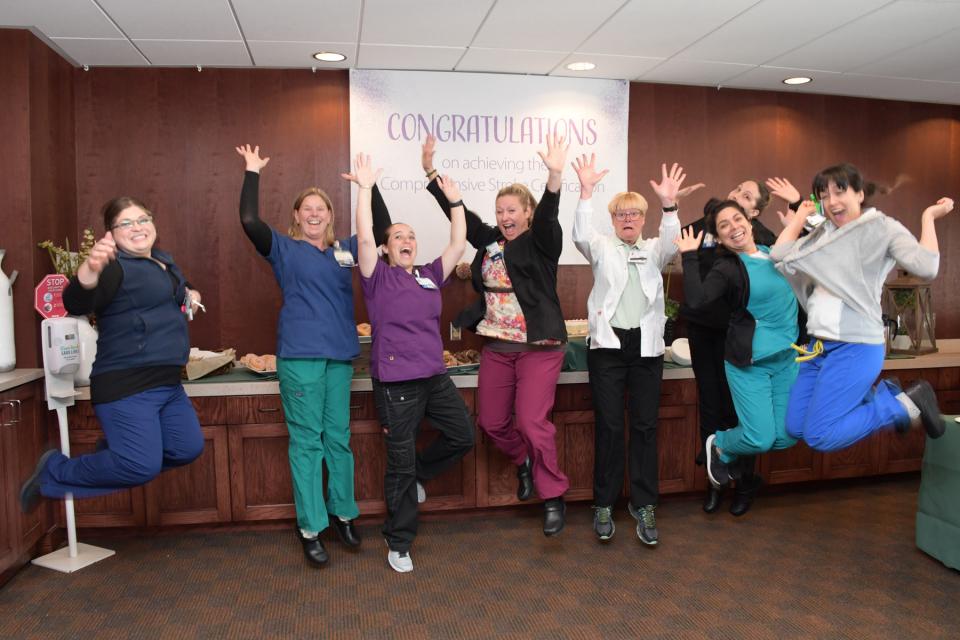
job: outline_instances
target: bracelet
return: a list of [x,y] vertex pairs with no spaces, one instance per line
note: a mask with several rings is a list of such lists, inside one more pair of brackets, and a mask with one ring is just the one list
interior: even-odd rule
[[678,211],[678,203],[677,205],[676,203],[671,206],[667,207],[663,207],[662,210],[664,212],[673,212]]
[[431,178],[437,174],[439,172],[435,169],[433,169],[426,173],[426,176],[428,179]]
[[459,206],[464,206],[463,203],[462,199],[457,201],[449,203],[449,207],[452,209]]
[[375,185],[361,185],[358,182],[358,184],[359,189],[373,189],[371,188]]

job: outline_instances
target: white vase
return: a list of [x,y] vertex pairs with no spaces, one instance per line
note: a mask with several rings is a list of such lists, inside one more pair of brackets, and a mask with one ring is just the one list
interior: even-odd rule
[[[16,278],[16,272],[13,272],[13,278],[8,278],[0,268],[0,372],[12,371],[16,366],[16,354],[14,336],[14,321],[12,287],[13,282]],[[0,248],[0,264],[5,254],[5,250]]]
[[90,377],[92,366],[96,356],[98,333],[96,329],[92,327],[87,316],[73,316],[77,318],[80,359],[80,365],[74,376],[74,385],[78,387],[90,386]]
[[892,344],[892,348],[898,350],[908,350],[912,348],[912,342],[910,336],[901,334],[894,337]]

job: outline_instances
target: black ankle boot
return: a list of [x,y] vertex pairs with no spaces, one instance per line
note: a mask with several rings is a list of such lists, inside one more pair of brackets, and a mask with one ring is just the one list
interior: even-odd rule
[[565,524],[565,504],[562,496],[546,500],[544,504],[544,515],[543,532],[545,536],[552,536],[561,532]]
[[719,509],[722,498],[722,491],[712,486],[709,486],[703,503],[702,508],[705,513],[714,513]]
[[322,566],[326,564],[329,558],[328,554],[318,534],[315,538],[305,538],[301,532],[299,527],[295,526],[296,533],[302,545],[305,556],[314,566]]
[[728,512],[737,517],[742,516],[748,512],[757,493],[762,483],[761,476],[749,476],[737,481],[734,491],[734,496]]
[[517,497],[519,501],[526,501],[532,497],[534,490],[531,465],[529,458],[524,463],[518,466],[517,471],[518,482]]

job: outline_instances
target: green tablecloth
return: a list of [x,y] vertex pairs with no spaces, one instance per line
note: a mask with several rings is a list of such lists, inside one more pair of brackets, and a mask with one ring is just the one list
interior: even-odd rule
[[946,432],[942,437],[934,440],[927,438],[923,459],[921,483],[918,500],[918,509],[916,519],[916,543],[919,548],[951,568],[960,570],[960,425],[952,416],[944,416],[946,423]]

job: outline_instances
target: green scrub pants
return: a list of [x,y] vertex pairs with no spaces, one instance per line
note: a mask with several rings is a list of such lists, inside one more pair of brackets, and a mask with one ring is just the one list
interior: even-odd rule
[[739,422],[738,427],[716,432],[715,444],[721,451],[721,460],[726,463],[733,462],[739,456],[756,455],[774,449],[784,449],[794,445],[797,441],[786,433],[785,419],[790,392],[799,370],[793,350],[787,349],[761,359],[746,367],[736,367],[725,361],[725,371]]
[[[350,390],[353,368],[351,362],[320,358],[277,358],[280,391],[289,434],[289,455],[298,527],[308,531],[323,531],[329,524],[328,513],[351,520],[360,514],[354,495],[354,460],[350,445]],[[323,488],[323,464],[325,460],[328,472],[328,488],[325,501]]]

